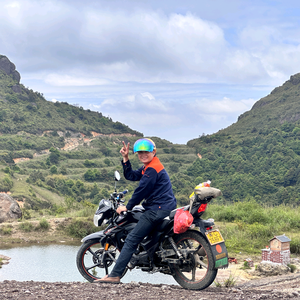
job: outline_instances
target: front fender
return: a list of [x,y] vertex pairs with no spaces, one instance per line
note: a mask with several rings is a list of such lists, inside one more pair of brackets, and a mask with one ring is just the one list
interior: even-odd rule
[[214,261],[214,268],[216,269],[223,268],[227,268],[228,266],[228,252],[224,241],[222,242],[211,245],[208,239],[207,238],[205,232],[204,235],[201,231],[193,230],[195,232],[204,238],[208,243],[212,252]]
[[87,236],[83,238],[82,239],[81,241],[82,243],[87,241],[90,240],[96,240],[98,239],[99,241],[105,236],[104,231],[104,230],[90,234]]

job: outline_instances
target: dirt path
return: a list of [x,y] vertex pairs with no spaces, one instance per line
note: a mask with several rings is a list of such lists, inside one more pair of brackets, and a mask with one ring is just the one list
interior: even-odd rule
[[[240,269],[243,261],[241,259],[238,264],[230,264],[228,269],[219,270],[216,280],[222,287],[217,287],[215,283],[205,290],[200,291],[186,290],[177,285],[151,284],[134,282],[128,283],[122,283],[118,285],[104,284],[95,284],[84,282],[72,282],[68,283],[56,282],[52,283],[44,282],[25,281],[21,282],[15,281],[6,281],[0,282],[0,300],[17,299],[31,300],[36,299],[51,300],[57,299],[64,300],[75,299],[94,300],[98,299],[109,300],[116,300],[165,299],[180,300],[178,299],[210,300],[259,299],[300,299],[300,273],[290,273],[286,275],[266,277],[259,277],[255,272],[254,268],[247,271]],[[224,287],[224,281],[231,277],[235,282],[233,287],[228,288]]]
[[66,300],[75,299],[93,300],[97,299],[106,300],[117,300],[164,299],[170,299],[174,300],[185,299],[201,300],[250,299],[300,299],[300,274],[267,278],[260,280],[249,281],[248,284],[238,285],[232,288],[226,288],[210,287],[202,291],[185,290],[178,286],[172,285],[158,285],[134,282],[130,283],[117,285],[84,283],[79,282],[65,283],[58,282],[54,283],[26,281],[22,282],[10,281],[6,281],[0,282],[0,300],[14,299],[12,300],[22,299],[26,300],[41,299],[47,300],[54,299]]

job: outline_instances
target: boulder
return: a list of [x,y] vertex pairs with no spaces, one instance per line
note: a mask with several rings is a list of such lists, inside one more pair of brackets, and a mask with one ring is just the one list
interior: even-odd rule
[[0,223],[1,223],[5,222],[11,219],[17,219],[21,217],[22,217],[22,212],[20,208],[18,203],[10,196],[4,193],[0,193]]
[[12,77],[18,84],[20,81],[21,77],[18,71],[16,71],[15,65],[11,62],[10,61],[6,56],[1,56],[0,54],[0,70],[1,70],[8,75],[12,76]]
[[260,273],[260,275],[269,276],[273,276],[286,274],[290,272],[290,268],[288,266],[274,263],[270,262],[265,262],[258,264],[256,268],[256,271]]

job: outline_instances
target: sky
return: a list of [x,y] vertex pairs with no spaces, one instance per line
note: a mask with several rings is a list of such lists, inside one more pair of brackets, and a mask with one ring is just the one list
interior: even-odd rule
[[236,122],[239,115],[251,109],[254,103],[267,95],[276,87],[281,85],[293,75],[300,72],[300,0],[226,0],[166,0],[162,1],[120,0],[18,0],[0,0],[0,54],[9,58],[21,75],[21,82],[26,87],[43,94],[48,101],[59,101],[100,112],[104,115],[125,124],[149,137],[156,136],[175,143],[183,144],[200,136],[214,133]]

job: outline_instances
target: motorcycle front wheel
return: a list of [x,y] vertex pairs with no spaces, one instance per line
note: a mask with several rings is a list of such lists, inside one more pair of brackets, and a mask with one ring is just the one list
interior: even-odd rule
[[[98,240],[89,240],[82,244],[78,251],[76,259],[77,267],[82,276],[90,282],[103,277],[111,272],[119,255],[119,252],[114,245],[111,245],[106,252]],[[124,272],[121,277],[123,277],[127,271],[127,267]]]
[[211,248],[206,239],[196,232],[190,230],[182,234],[174,236],[174,240],[178,248],[184,250],[197,250],[189,254],[186,260],[181,264],[172,264],[173,277],[182,287],[186,289],[197,290],[201,290],[206,288],[211,285],[215,278],[217,274],[218,270],[214,268],[214,261],[212,252]]

